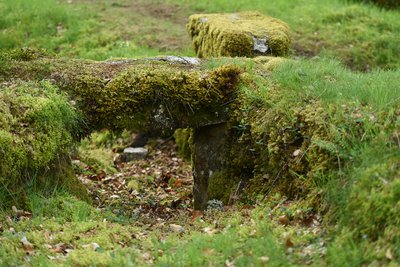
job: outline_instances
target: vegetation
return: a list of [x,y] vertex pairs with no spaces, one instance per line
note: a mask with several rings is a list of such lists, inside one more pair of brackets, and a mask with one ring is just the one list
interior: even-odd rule
[[[400,264],[400,183],[400,88],[399,12],[351,1],[250,1],[136,1],[134,6],[124,1],[74,2],[3,0],[0,4],[0,191],[0,265],[62,266],[169,265],[188,266],[280,266],[303,265],[328,266],[395,266]],[[130,133],[116,134],[103,130],[82,141],[77,149],[72,149],[90,128],[144,128],[150,123],[143,116],[154,106],[167,103],[179,126],[191,126],[186,115],[208,103],[206,111],[212,110],[221,102],[229,102],[228,136],[224,148],[224,170],[214,174],[210,184],[211,198],[223,198],[226,206],[214,199],[204,214],[196,213],[190,218],[191,200],[189,164],[178,157],[171,143],[162,151],[164,141],[153,140],[148,144],[150,159],[127,164],[112,164],[112,157],[129,143]],[[184,64],[172,67],[168,61],[132,61],[116,60],[101,62],[64,58],[105,59],[112,57],[146,57],[163,54],[195,55],[185,29],[185,18],[194,13],[233,12],[255,10],[286,22],[291,30],[292,44],[288,59],[264,57],[254,59],[234,58],[207,59],[195,69]],[[175,139],[181,156],[188,156],[191,129],[175,132]],[[139,84],[143,95],[129,95]],[[72,173],[71,160],[80,181]],[[20,50],[24,45],[36,48]],[[123,114],[128,120],[119,120]]]

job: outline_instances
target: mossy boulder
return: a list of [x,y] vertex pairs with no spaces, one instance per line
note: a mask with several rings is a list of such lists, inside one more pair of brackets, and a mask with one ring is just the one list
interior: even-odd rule
[[193,45],[198,57],[219,57],[223,56],[232,57],[252,57],[260,55],[284,56],[288,54],[291,42],[289,31],[287,24],[278,19],[266,16],[258,12],[242,12],[230,14],[196,14],[189,17],[189,22],[187,26],[188,32],[192,39]]
[[[47,82],[33,83],[20,82],[0,85],[0,182],[3,197],[8,196],[9,198],[0,200],[1,205],[6,205],[15,200],[7,193],[14,192],[19,192],[23,185],[35,181],[39,183],[46,174],[53,183],[61,182],[63,183],[73,176],[73,174],[67,155],[74,141],[78,139],[80,120],[80,115],[68,101],[65,95],[60,94],[56,87]],[[74,187],[72,183],[67,182],[70,186]],[[24,196],[19,194],[18,198]]]

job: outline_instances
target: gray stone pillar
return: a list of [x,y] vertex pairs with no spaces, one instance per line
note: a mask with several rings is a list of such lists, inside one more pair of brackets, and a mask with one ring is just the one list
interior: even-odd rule
[[210,125],[197,128],[193,130],[192,147],[193,173],[194,181],[193,195],[194,199],[194,206],[195,210],[202,210],[206,208],[208,197],[208,189],[209,179],[216,173],[222,170],[227,136],[226,132],[227,124],[225,123],[219,123],[221,124]]

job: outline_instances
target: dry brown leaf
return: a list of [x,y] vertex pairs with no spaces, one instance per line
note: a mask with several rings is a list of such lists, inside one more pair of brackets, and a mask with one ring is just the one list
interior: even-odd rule
[[26,236],[25,236],[20,240],[25,251],[28,255],[30,255],[34,254],[34,245],[27,240]]
[[288,236],[285,241],[285,246],[289,248],[294,246],[294,244],[291,239],[290,236]]
[[289,224],[289,218],[285,215],[281,215],[278,219],[279,223],[286,226],[287,225]]

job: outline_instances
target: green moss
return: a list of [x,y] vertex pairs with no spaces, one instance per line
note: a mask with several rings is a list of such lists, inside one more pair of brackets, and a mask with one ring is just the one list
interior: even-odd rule
[[[345,239],[350,240],[365,247],[361,252],[364,259],[371,261],[378,260],[381,264],[388,264],[391,260],[399,264],[400,254],[400,232],[398,228],[400,221],[399,209],[400,197],[400,155],[397,147],[392,149],[378,147],[371,147],[364,150],[362,157],[364,161],[351,171],[355,182],[351,185],[351,189],[346,206],[343,213],[343,223],[345,230],[336,238],[332,249]],[[346,231],[349,233],[346,237]]]
[[234,190],[232,181],[232,177],[230,177],[230,173],[226,170],[223,170],[212,174],[209,178],[208,189],[208,198],[211,199],[216,199],[221,200],[225,203],[228,203],[232,194]]
[[[397,266],[400,262],[400,232],[398,226],[400,222],[399,210],[400,196],[400,186],[399,179],[400,175],[399,160],[400,156],[397,149],[391,149],[379,147],[372,148],[370,147],[365,149],[362,156],[363,160],[359,165],[354,168],[351,173],[355,181],[351,186],[350,192],[342,212],[341,230],[335,233],[335,238],[328,250],[328,262],[334,265],[338,264],[345,259],[355,262],[366,264],[375,264],[381,266],[390,265]],[[347,247],[344,251],[343,247]]]
[[[263,15],[257,12],[243,12],[231,14],[198,14],[190,16],[187,27],[189,34],[193,40],[193,44],[198,57],[218,57],[223,56],[238,57],[253,57],[259,54],[279,56],[284,56],[288,54],[291,41],[290,40],[288,26],[283,22],[277,19]],[[255,42],[260,42],[263,48],[256,49]]]
[[178,129],[174,132],[174,136],[177,147],[177,151],[180,156],[184,159],[188,161],[192,160],[191,159],[191,155],[190,140],[192,132],[193,131],[189,128],[184,128],[186,129]]
[[254,58],[254,62],[261,65],[264,69],[268,71],[272,71],[278,66],[282,63],[286,61],[288,59],[286,59],[279,57],[257,56],[259,57]]
[[[40,178],[43,172],[51,173],[47,169],[61,160],[68,151],[73,142],[76,128],[79,123],[79,117],[73,107],[69,104],[64,96],[59,94],[58,89],[48,83],[17,83],[12,86],[0,88],[1,125],[0,136],[0,156],[2,160],[0,164],[0,182],[2,186],[1,191],[6,192],[9,190],[13,191],[24,183],[36,178]],[[2,205],[6,205],[7,201],[2,201]]]

